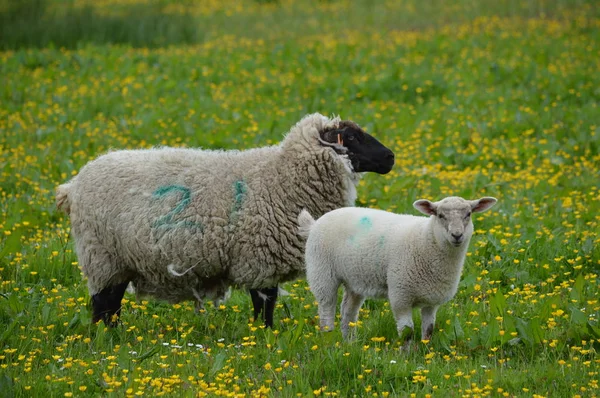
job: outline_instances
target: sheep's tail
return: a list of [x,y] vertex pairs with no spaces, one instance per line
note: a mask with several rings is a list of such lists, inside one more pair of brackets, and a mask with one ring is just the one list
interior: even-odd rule
[[306,239],[309,235],[310,231],[315,223],[315,220],[305,208],[298,214],[298,227],[299,225],[298,234]]
[[56,193],[56,204],[58,209],[63,211],[67,214],[70,214],[71,208],[71,203],[69,199],[69,194],[71,186],[70,182],[65,184],[61,185],[57,188]]

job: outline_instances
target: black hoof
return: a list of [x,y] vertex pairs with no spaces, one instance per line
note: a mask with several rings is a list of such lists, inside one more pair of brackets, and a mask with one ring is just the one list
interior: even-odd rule
[[254,311],[254,320],[256,321],[262,312],[265,327],[272,328],[273,326],[273,316],[278,294],[278,286],[260,289],[250,289],[250,293],[252,300]]
[[92,322],[95,323],[102,321],[109,327],[114,327],[120,324],[121,302],[128,284],[130,282],[125,282],[120,284],[108,287],[96,294],[92,296],[91,300],[93,313]]

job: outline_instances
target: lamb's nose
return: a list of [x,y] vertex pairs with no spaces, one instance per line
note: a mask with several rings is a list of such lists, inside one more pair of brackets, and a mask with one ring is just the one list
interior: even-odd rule
[[455,241],[459,241],[462,237],[463,236],[462,233],[453,233],[451,234],[452,236],[455,240]]

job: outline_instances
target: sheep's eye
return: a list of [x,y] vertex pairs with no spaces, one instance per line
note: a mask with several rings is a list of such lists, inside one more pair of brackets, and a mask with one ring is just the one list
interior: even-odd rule
[[442,214],[438,214],[439,219],[444,220],[445,218],[446,217]]
[[466,219],[470,218],[471,214],[470,212],[466,214],[468,215],[465,216],[465,220]]
[[355,137],[353,136],[355,135],[350,135],[346,138],[350,141],[353,141]]

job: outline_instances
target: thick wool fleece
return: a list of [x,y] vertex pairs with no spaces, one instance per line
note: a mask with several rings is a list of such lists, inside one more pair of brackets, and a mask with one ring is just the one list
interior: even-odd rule
[[106,154],[89,163],[69,182],[59,187],[57,193],[57,205],[70,214],[75,246],[83,272],[87,277],[90,294],[94,295],[106,287],[132,280],[138,294],[149,295],[174,302],[218,296],[231,284],[251,288],[267,287],[296,278],[304,273],[303,250],[305,241],[297,233],[297,215],[304,207],[317,217],[336,208],[353,205],[356,198],[355,184],[360,176],[352,171],[348,158],[319,143],[319,131],[339,125],[340,118],[329,119],[316,113],[305,117],[294,126],[279,145],[242,151],[217,151],[165,148],[117,151]]

